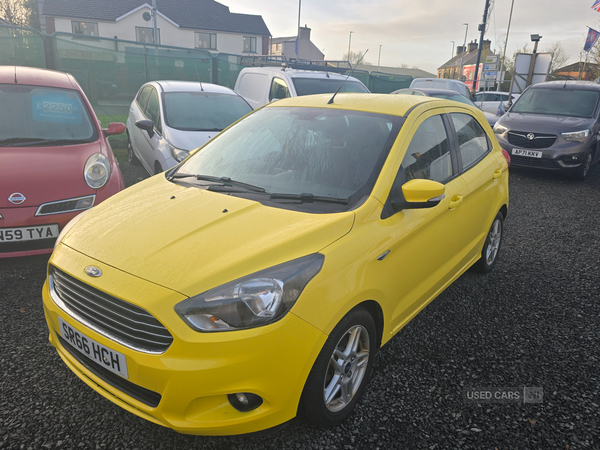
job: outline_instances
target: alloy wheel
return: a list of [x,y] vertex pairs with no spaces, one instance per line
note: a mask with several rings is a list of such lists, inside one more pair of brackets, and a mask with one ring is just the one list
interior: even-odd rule
[[488,237],[489,243],[487,247],[485,256],[487,265],[490,265],[494,262],[500,246],[502,230],[502,225],[499,219],[496,219],[493,224],[490,230]]

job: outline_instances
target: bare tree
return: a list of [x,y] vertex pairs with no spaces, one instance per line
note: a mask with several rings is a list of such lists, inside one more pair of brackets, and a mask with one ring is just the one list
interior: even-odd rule
[[563,67],[570,57],[566,52],[562,46],[561,42],[558,41],[550,46],[546,47],[544,51],[548,53],[552,53],[553,57],[550,71],[551,75],[555,75],[555,72],[559,69]]
[[10,25],[27,27],[27,26],[39,29],[39,17],[37,0],[0,0],[0,17],[7,21]]
[[362,59],[365,52],[360,51],[356,52],[350,51],[350,55],[348,58],[348,54],[347,52],[343,54],[342,59],[342,60],[347,61],[349,61],[354,67],[360,60],[360,64],[363,65],[372,65],[371,63],[363,59],[361,62],[361,57]]

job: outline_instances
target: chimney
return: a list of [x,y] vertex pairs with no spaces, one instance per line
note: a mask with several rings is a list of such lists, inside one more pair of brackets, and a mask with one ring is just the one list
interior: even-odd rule
[[457,46],[457,51],[456,56],[458,56],[462,54],[465,50],[465,47],[463,46]]
[[489,51],[491,46],[491,40],[484,40],[484,45],[483,49]]
[[478,46],[477,41],[476,43],[476,39],[475,41],[471,41],[468,45],[468,53],[472,53],[470,52],[477,50]]
[[301,26],[299,36],[300,34],[300,40],[306,40],[310,41],[310,37],[311,29],[307,27],[306,23],[305,26],[306,27],[302,27]]

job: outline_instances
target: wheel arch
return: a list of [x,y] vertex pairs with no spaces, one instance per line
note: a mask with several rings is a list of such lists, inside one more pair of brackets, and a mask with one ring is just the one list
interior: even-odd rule
[[508,211],[508,207],[505,203],[500,209],[499,212],[501,212],[505,221],[507,219]]
[[383,311],[379,303],[373,300],[367,300],[358,304],[344,315],[345,316],[355,309],[361,308],[366,310],[372,317],[375,324],[376,330],[377,344],[377,348],[381,347],[383,335],[384,327],[384,316]]

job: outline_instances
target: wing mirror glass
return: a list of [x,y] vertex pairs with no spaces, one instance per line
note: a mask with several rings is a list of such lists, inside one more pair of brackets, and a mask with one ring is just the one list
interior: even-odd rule
[[432,180],[418,179],[413,179],[402,185],[402,189],[404,200],[398,198],[393,200],[391,204],[394,209],[398,211],[405,209],[411,209],[430,208],[438,205],[445,195],[445,186],[438,182]]

